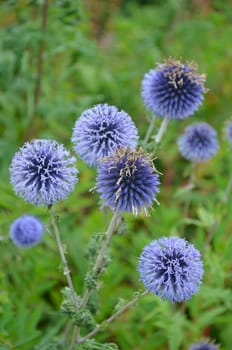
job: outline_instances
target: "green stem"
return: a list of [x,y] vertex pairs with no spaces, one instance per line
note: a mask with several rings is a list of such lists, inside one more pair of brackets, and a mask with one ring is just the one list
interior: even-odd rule
[[[113,215],[107,230],[105,234],[105,237],[103,243],[96,259],[96,261],[92,270],[94,276],[97,278],[101,271],[102,262],[103,263],[108,246],[111,240],[117,226],[119,217],[119,214],[116,210]],[[82,300],[79,306],[80,309],[85,307],[87,305],[89,298],[91,294],[91,290],[86,289],[82,298]],[[77,336],[77,340],[78,342],[79,334],[79,330],[78,328]]]
[[56,220],[56,216],[52,208],[50,208],[49,211],[50,211],[51,219],[51,224],[54,230],[54,232],[58,247],[61,259],[63,266],[63,270],[65,278],[66,276],[67,283],[70,289],[72,296],[73,302],[75,306],[76,310],[78,310],[78,306],[76,294],[74,289],[71,277],[70,268],[69,270],[68,264],[66,259],[63,245],[60,238],[60,234],[58,228]]
[[168,124],[170,120],[170,118],[166,116],[163,120],[157,134],[156,135],[154,139],[157,144],[159,144],[160,143],[163,136],[167,128]]
[[113,216],[110,223],[106,233],[105,236],[105,238],[102,245],[97,258],[95,264],[93,268],[93,273],[96,275],[98,275],[103,261],[110,241],[113,235],[118,222],[119,216],[118,212],[114,212]]
[[46,31],[48,18],[49,2],[49,0],[43,0],[42,4],[41,23],[41,38],[38,50],[36,68],[36,81],[34,90],[33,95],[34,93],[33,104],[33,111],[30,111],[29,115],[28,126],[26,132],[25,138],[27,139],[31,139],[33,134],[36,130],[35,129],[34,122],[36,118],[36,110],[40,100],[41,96],[41,88],[43,75],[44,55],[44,50],[45,46],[44,41],[44,35]]
[[[93,274],[97,277],[99,275],[101,268],[102,263],[104,259],[108,246],[113,235],[118,222],[119,214],[116,212],[114,212],[113,216],[107,230],[105,234],[105,238],[102,245],[97,257],[96,261],[92,270]],[[89,299],[91,291],[87,289],[84,294],[81,302],[80,307],[81,308],[85,307]]]
[[105,320],[104,320],[99,324],[90,332],[85,336],[81,338],[76,342],[78,343],[82,343],[94,336],[97,333],[103,328],[107,325],[108,325],[113,321],[119,316],[136,303],[139,299],[149,293],[148,292],[148,291],[143,292],[143,293],[136,296],[130,301],[121,308],[115,313]]
[[228,202],[229,196],[232,189],[232,174],[230,178],[226,189],[222,200],[224,203]]
[[151,135],[154,128],[155,122],[156,117],[154,116],[152,116],[151,120],[144,139],[142,143],[144,148],[147,144],[149,140]]
[[192,186],[193,189],[195,187],[196,175],[196,163],[194,162],[192,162],[191,167],[192,167],[190,176],[190,180],[189,185]]

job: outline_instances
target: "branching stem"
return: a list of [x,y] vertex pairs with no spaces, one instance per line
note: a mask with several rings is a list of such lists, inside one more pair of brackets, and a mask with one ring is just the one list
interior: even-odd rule
[[[107,230],[105,234],[105,238],[103,242],[95,262],[94,266],[92,270],[94,276],[97,278],[101,271],[101,267],[105,257],[106,251],[113,235],[117,226],[119,219],[119,215],[120,215],[116,210],[113,215]],[[87,305],[91,292],[90,290],[86,289],[83,296],[82,300],[79,306],[80,309],[85,307]],[[77,340],[78,341],[79,336],[79,332],[76,333],[78,333]]]
[[139,299],[144,296],[149,292],[147,291],[145,291],[141,294],[137,295],[131,300],[108,318],[105,320],[104,320],[99,324],[89,333],[85,336],[81,338],[76,342],[78,343],[82,343],[94,336],[97,333],[103,328],[108,325],[113,321],[119,316],[127,310],[137,302],[138,300]]
[[[105,234],[105,238],[102,245],[95,262],[93,269],[93,274],[97,277],[100,272],[102,263],[104,260],[107,248],[116,228],[118,222],[119,216],[120,215],[116,212],[115,211],[111,220],[107,230]],[[90,291],[87,289],[84,294],[82,300],[80,304],[80,308],[81,308],[85,307],[89,299],[90,295]]]

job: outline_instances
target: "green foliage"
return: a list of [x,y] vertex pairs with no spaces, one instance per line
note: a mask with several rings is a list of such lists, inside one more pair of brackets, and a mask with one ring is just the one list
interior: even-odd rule
[[81,345],[77,346],[76,350],[117,350],[119,349],[117,345],[112,343],[107,343],[103,344],[95,341],[96,340],[90,340],[88,341],[87,341]]
[[[221,345],[220,350],[231,350],[232,316],[232,284],[231,261],[232,241],[230,212],[232,208],[231,195],[225,204],[222,200],[232,169],[229,146],[224,140],[224,122],[230,117],[232,88],[231,49],[232,28],[231,23],[232,6],[230,1],[187,1],[183,0],[153,1],[122,1],[121,7],[114,1],[105,2],[104,12],[99,5],[93,12],[94,1],[90,1],[89,8],[84,1],[70,1],[58,0],[48,6],[46,30],[41,30],[41,18],[44,1],[7,1],[1,2],[0,23],[0,200],[0,350],[36,350],[69,349],[72,335],[67,325],[70,317],[87,332],[95,326],[94,315],[99,323],[129,300],[134,291],[141,287],[137,271],[137,260],[142,248],[152,240],[165,235],[182,235],[195,244],[203,256],[205,273],[201,290],[189,302],[174,306],[150,294],[124,313],[93,339],[75,347],[79,350],[145,349],[150,350],[187,350],[190,344],[207,335]],[[48,229],[41,244],[31,249],[20,249],[13,246],[8,237],[10,224],[17,216],[27,213],[37,215],[49,227],[48,211],[43,207],[33,207],[15,196],[9,182],[8,170],[13,154],[27,140],[35,138],[51,138],[63,143],[71,149],[70,139],[75,120],[83,110],[99,102],[107,102],[125,110],[132,116],[139,130],[141,141],[145,135],[150,117],[146,111],[140,96],[140,84],[143,74],[168,55],[198,62],[200,71],[208,73],[207,84],[209,91],[206,95],[204,103],[194,116],[182,122],[173,121],[169,127],[161,147],[156,150],[156,167],[163,173],[161,191],[159,198],[160,206],[150,211],[150,217],[125,215],[120,234],[114,237],[110,252],[111,260],[101,277],[102,288],[98,297],[95,293],[81,314],[76,314],[63,276],[55,240]],[[86,247],[93,232],[104,232],[111,215],[108,211],[99,211],[99,201],[95,193],[89,191],[95,184],[95,172],[78,159],[79,181],[74,193],[64,202],[57,205],[61,235],[67,249],[67,256],[77,294],[81,295],[85,286],[96,291],[99,286],[93,275],[86,273],[92,265],[102,239],[102,234],[93,236],[86,255]],[[176,139],[185,126],[193,122],[206,120],[218,130],[221,148],[217,156],[205,164],[199,164],[195,170],[195,186],[187,186],[191,168],[178,154]],[[42,59],[40,94],[36,96],[40,51]],[[156,120],[154,133],[158,130],[160,120]],[[62,305],[61,289],[65,291]],[[149,149],[154,150],[152,141]]]

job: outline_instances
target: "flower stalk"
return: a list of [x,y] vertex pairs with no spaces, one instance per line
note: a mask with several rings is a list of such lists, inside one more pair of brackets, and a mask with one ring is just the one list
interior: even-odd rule
[[154,138],[154,139],[157,145],[158,144],[160,143],[165,132],[167,128],[170,118],[166,116],[163,120],[159,129],[158,132]]
[[[94,276],[96,277],[100,274],[102,265],[103,262],[105,257],[106,251],[114,233],[118,223],[119,218],[119,214],[116,210],[113,215],[107,230],[105,234],[105,238],[102,245],[100,250],[96,259],[96,261],[92,270]],[[81,302],[80,304],[80,308],[84,308],[88,302],[91,292],[89,289],[86,289]]]
[[[119,215],[120,215],[116,210],[113,214],[113,215],[107,230],[105,234],[105,238],[103,242],[95,262],[94,266],[92,270],[93,275],[97,278],[100,274],[102,265],[104,260],[107,249],[115,231],[119,221]],[[86,288],[86,289],[83,296],[79,306],[79,309],[83,309],[87,304],[89,300],[91,294],[91,290]],[[80,330],[79,326],[75,331],[75,337],[77,342],[79,342]]]
[[73,303],[75,306],[76,310],[78,310],[78,304],[76,295],[71,277],[71,273],[66,259],[63,245],[61,241],[60,235],[57,224],[56,220],[56,216],[52,207],[49,210],[51,218],[51,224],[53,228],[55,236],[59,251],[61,259],[63,266],[63,270],[65,278],[66,276],[67,283],[70,289],[72,297]]
[[90,332],[85,336],[81,338],[77,341],[78,344],[82,343],[91,338],[102,329],[107,326],[118,317],[127,310],[131,307],[141,298],[148,294],[148,292],[147,290],[140,294],[138,294],[131,300],[126,304],[123,306],[116,312],[110,316],[110,317],[103,321],[99,324]]
[[143,141],[143,143],[142,143],[144,148],[146,147],[149,140],[151,136],[152,132],[154,128],[156,117],[157,116],[153,115],[150,121],[150,123],[147,130],[145,137]]

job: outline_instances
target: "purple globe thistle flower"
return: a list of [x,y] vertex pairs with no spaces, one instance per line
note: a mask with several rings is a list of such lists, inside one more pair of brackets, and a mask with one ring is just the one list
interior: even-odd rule
[[159,190],[158,186],[160,183],[158,174],[148,154],[143,153],[141,150],[135,151],[122,147],[117,149],[113,155],[103,158],[99,165],[97,179],[97,190],[100,194],[101,199],[112,209],[121,212],[127,211],[136,214],[140,211],[147,213],[147,207],[151,206],[153,200],[156,200],[156,194]]
[[133,149],[137,148],[138,138],[137,130],[130,116],[123,110],[119,111],[116,107],[105,104],[98,104],[92,108],[84,111],[80,117],[76,122],[73,130],[72,141],[74,145],[74,149],[81,159],[91,166],[97,166],[100,159],[113,153],[115,149],[121,146],[128,147]]
[[39,220],[35,217],[27,215],[23,215],[15,220],[12,224],[10,228],[10,237],[13,242],[16,246],[23,247],[31,247],[37,244],[41,241],[43,232],[43,226]]
[[227,122],[226,129],[226,135],[227,139],[229,142],[230,146],[232,146],[232,120],[230,120]]
[[196,343],[191,346],[190,346],[189,350],[218,350],[218,345],[216,345],[208,341],[202,341],[197,343]]
[[55,141],[45,140],[33,140],[35,141],[25,143],[14,156],[10,169],[11,182],[16,193],[26,201],[37,205],[42,204],[47,205],[51,205],[67,197],[70,192],[72,192],[77,181],[77,175],[78,171],[75,167],[75,157],[71,157],[69,151],[66,150],[63,145],[59,144]]
[[191,298],[198,290],[201,283],[203,272],[203,266],[199,251],[191,244],[184,239],[176,237],[164,237],[153,241],[144,248],[139,259],[139,263],[138,270],[140,274],[140,279],[148,290],[159,296],[163,299],[167,299],[172,302],[180,302]]
[[154,114],[156,114],[162,117],[166,117],[176,119],[182,119],[186,118],[194,113],[202,103],[206,90],[204,86],[206,75],[197,73],[197,64],[191,63],[183,64],[181,60],[176,60],[171,58],[158,65],[156,69],[152,69],[147,73],[146,73],[142,82],[142,97],[147,108],[152,110]]
[[219,144],[217,138],[217,133],[208,123],[202,122],[200,123],[196,123],[187,127],[183,135],[179,137],[177,142],[178,144],[179,150],[181,154],[184,158],[193,162],[203,162],[209,159],[214,156],[217,152],[219,148]]

